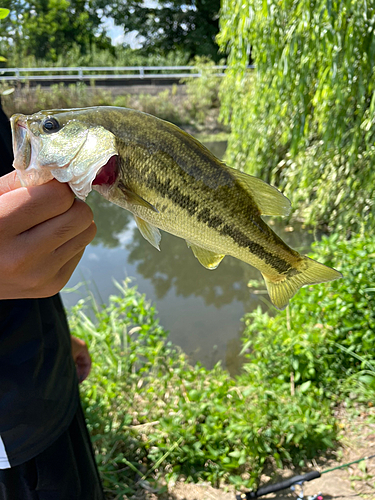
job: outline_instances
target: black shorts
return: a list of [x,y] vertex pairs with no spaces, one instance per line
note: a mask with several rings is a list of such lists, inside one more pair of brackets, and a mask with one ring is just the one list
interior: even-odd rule
[[69,428],[46,450],[34,458],[20,465],[7,469],[0,470],[0,500],[105,500],[92,448],[81,405],[79,404],[78,409]]

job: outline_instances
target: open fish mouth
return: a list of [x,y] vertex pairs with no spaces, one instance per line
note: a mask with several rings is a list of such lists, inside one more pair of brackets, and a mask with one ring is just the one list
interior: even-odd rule
[[33,138],[26,121],[26,117],[21,114],[17,114],[11,117],[12,140],[13,144],[14,160],[13,165],[16,170],[21,183],[24,186],[29,186],[42,184],[50,180],[54,177],[49,171],[38,168],[35,161],[39,151],[39,145],[35,137]]
[[16,115],[11,118],[11,123],[13,140],[14,162],[14,167],[19,170],[25,170],[29,167],[31,158],[31,143],[28,130],[25,122],[22,120],[21,115]]
[[75,195],[81,199],[85,199],[93,187],[104,195],[115,184],[118,176],[117,150],[115,142],[115,136],[101,126],[88,127],[74,120],[69,120],[58,128],[56,132],[51,132],[44,128],[44,121],[60,124],[55,117],[47,115],[43,116],[42,112],[30,121],[30,117],[20,114],[12,115],[11,122],[13,141],[14,161],[13,165],[17,171],[21,184],[25,186],[40,185],[54,178],[61,182],[68,182]]

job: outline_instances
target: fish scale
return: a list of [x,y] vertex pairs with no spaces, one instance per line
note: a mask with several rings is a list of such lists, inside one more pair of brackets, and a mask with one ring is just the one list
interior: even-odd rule
[[194,138],[174,125],[150,115],[125,108],[105,107],[42,111],[31,116],[17,115],[11,118],[16,167],[24,184],[44,182],[54,177],[63,182],[68,182],[74,192],[83,199],[94,188],[110,201],[132,212],[143,236],[159,250],[160,229],[185,239],[200,262],[209,269],[215,269],[225,255],[230,255],[256,267],[263,275],[271,300],[281,310],[301,286],[334,280],[341,277],[341,273],[299,254],[278,237],[264,221],[261,215],[287,215],[291,204],[277,189],[258,179],[228,167]]
[[[209,189],[204,182],[198,181],[181,169],[177,162],[169,157],[169,164],[160,166],[153,155],[153,162],[149,162],[154,168],[148,168],[148,163],[142,162],[142,154],[137,155],[133,147],[133,155],[125,154],[129,161],[129,172],[125,174],[130,186],[157,208],[160,202],[160,197],[168,199],[172,204],[173,208],[169,210],[170,218],[163,211],[159,214],[151,213],[147,210],[136,213],[143,219],[168,232],[189,239],[190,241],[217,253],[226,253],[242,260],[250,264],[254,264],[254,254],[269,265],[279,273],[287,272],[292,268],[291,264],[268,251],[254,239],[261,241],[263,237],[272,237],[274,246],[286,246],[260,218],[256,222],[254,214],[258,209],[251,199],[239,186],[235,197],[233,193],[231,197],[224,196],[228,193],[220,193],[220,188],[216,190]],[[244,232],[239,229],[239,224],[242,220],[246,229],[249,224],[249,219],[261,234],[252,235],[251,240]],[[176,228],[175,219],[176,205],[188,214],[182,213],[179,227]],[[175,170],[182,181],[179,186],[172,186],[170,177]],[[222,198],[227,198],[229,204],[225,207],[225,212],[221,218],[217,213],[223,210],[221,203]],[[229,240],[221,242],[218,233],[229,236]],[[185,225],[181,219],[188,216],[193,217],[194,221],[188,220]],[[203,199],[203,204],[209,204],[211,208],[198,208]],[[119,159],[125,156],[119,143]],[[287,247],[289,253],[295,256],[300,255]],[[189,227],[193,228],[193,232],[187,233]],[[124,167],[120,164],[120,170],[124,173]],[[241,214],[241,221],[237,218]],[[191,188],[194,183],[194,192]]]

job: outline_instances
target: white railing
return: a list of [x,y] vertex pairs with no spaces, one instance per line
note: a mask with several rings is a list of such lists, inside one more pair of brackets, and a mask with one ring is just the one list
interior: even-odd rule
[[[198,67],[190,66],[131,66],[127,67],[55,67],[33,68],[0,68],[0,81],[23,81],[73,80],[77,81],[96,80],[145,79],[143,78],[161,79],[174,78],[172,79],[191,78],[197,78],[202,76],[201,72]],[[222,77],[227,66],[223,65],[219,65],[212,68],[217,72],[213,74],[218,77]],[[253,66],[248,66],[248,68],[253,68]]]

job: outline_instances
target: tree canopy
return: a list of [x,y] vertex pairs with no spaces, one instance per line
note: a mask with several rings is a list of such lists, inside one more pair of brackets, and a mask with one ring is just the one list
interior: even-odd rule
[[219,60],[218,49],[215,38],[219,30],[219,18],[220,0],[176,0],[153,2],[146,3],[142,0],[129,0],[125,2],[121,0],[114,0],[109,2],[102,0],[97,0],[97,6],[101,8],[108,17],[112,17],[118,25],[123,27],[126,34],[135,30],[144,38],[142,44],[145,51],[152,52],[160,52],[164,55],[170,51],[178,50],[187,53],[192,57],[197,56],[209,56],[215,61]]
[[[354,2],[347,0],[283,0],[223,0],[219,40],[221,47],[228,50],[230,66],[223,89],[224,115],[233,124],[229,148],[229,160],[242,168],[280,186],[291,199],[294,206],[307,222],[339,230],[354,230],[365,224],[374,224],[375,170],[372,165],[374,160],[375,83],[373,62],[375,54],[375,5],[364,0]],[[251,47],[257,71],[250,76],[246,68]]]
[[54,61],[58,55],[67,51],[74,46],[78,46],[82,54],[88,52],[93,45],[103,48],[107,48],[111,45],[101,26],[101,19],[92,0],[33,0],[26,2],[19,0],[3,0],[2,6],[11,10],[11,15],[3,22],[1,36],[3,40],[11,40],[8,48],[19,55],[33,55],[37,58],[41,58]]
[[219,18],[220,0],[163,0],[144,3],[143,0],[112,0],[108,1],[100,0],[32,0],[27,2],[23,0],[3,0],[2,7],[10,9],[11,15],[0,24],[0,48],[10,54],[13,61],[28,56],[53,62],[73,48],[78,47],[80,55],[84,55],[95,49],[110,49],[116,52],[105,32],[104,16],[112,18],[117,25],[124,28],[125,34],[136,31],[142,41],[142,49],[138,52],[145,55],[156,54],[162,57],[169,57],[171,53],[185,54],[188,59],[197,56],[207,56],[218,62],[220,57],[216,40],[219,29]]

